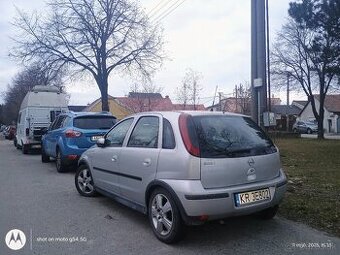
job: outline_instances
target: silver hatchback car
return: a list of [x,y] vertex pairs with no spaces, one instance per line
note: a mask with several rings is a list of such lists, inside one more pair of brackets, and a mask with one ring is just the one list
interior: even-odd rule
[[130,207],[148,215],[151,227],[157,238],[166,243],[178,241],[182,235],[184,225],[198,225],[210,220],[221,219],[232,216],[255,214],[265,219],[274,217],[286,190],[287,179],[282,169],[278,149],[260,128],[248,116],[226,113],[200,112],[148,112],[134,115],[126,118],[116,124],[105,136],[97,141],[97,145],[89,149],[81,156],[75,178],[75,184],[79,193],[84,196],[95,196],[97,192],[108,196]]

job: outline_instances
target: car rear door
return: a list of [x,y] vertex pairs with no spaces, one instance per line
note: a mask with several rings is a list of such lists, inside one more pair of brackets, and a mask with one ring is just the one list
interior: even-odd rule
[[126,146],[122,147],[119,159],[119,182],[122,196],[129,200],[144,206],[145,200],[145,191],[148,184],[155,178],[160,150],[159,144],[160,122],[160,116],[151,115],[149,116],[143,116],[138,119],[132,131]]
[[199,140],[201,159],[201,180],[204,188],[222,188],[237,185],[270,180],[278,176],[281,165],[279,155],[275,147],[265,134],[250,118],[237,116],[222,116],[211,116],[195,117],[194,121],[197,127],[197,136]]
[[129,118],[124,120],[119,123],[112,129],[106,134],[105,138],[106,142],[106,146],[102,148],[96,148],[93,153],[91,157],[92,165],[92,173],[94,180],[96,186],[108,192],[115,194],[119,194],[120,192],[118,180],[120,157],[121,149],[126,136],[133,122],[133,118]]

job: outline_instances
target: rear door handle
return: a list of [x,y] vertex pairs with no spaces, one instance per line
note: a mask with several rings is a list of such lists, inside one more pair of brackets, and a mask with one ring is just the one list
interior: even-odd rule
[[150,166],[151,164],[151,159],[148,158],[144,160],[143,165],[146,166]]
[[118,158],[118,156],[116,155],[114,155],[111,160],[112,162],[116,162]]

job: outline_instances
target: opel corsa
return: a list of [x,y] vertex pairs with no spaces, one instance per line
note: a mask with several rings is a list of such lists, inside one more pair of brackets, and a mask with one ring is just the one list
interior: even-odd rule
[[151,227],[157,238],[166,243],[173,243],[181,238],[184,225],[196,225],[208,221],[234,216],[255,214],[266,220],[274,217],[286,190],[286,177],[282,169],[278,149],[262,130],[247,116],[228,113],[198,112],[161,112],[157,113],[143,113],[128,117],[116,124],[103,138],[98,140],[96,145],[82,154],[75,177],[75,185],[80,195],[90,197],[100,193],[113,198],[123,204],[148,215]]

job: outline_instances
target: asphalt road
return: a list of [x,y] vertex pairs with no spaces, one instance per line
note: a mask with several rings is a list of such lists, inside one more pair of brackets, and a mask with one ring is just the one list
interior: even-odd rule
[[[328,235],[301,224],[277,217],[269,221],[264,221],[248,217],[236,218],[225,220],[223,224],[216,222],[210,223],[203,226],[188,228],[185,240],[175,245],[167,245],[160,242],[155,238],[145,216],[104,197],[89,198],[81,197],[77,192],[74,186],[74,172],[61,174],[57,173],[53,162],[45,164],[41,163],[39,154],[31,155],[24,155],[13,147],[12,142],[0,140],[0,255],[15,254],[98,254],[102,255],[111,254],[208,254],[340,254],[340,239]],[[10,229],[20,229],[25,233],[27,241],[22,250],[12,251],[5,245],[5,236]]]

